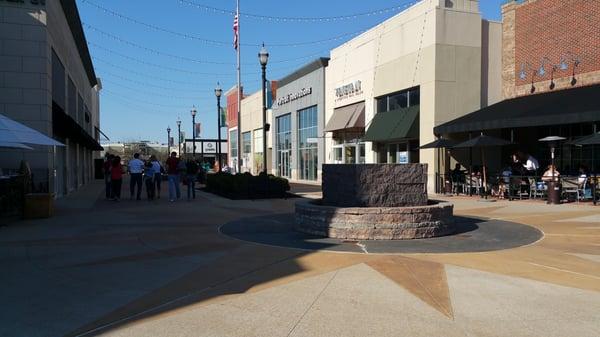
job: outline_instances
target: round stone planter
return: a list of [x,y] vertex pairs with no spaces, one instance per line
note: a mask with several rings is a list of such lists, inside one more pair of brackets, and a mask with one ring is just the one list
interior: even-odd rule
[[295,206],[295,230],[309,234],[334,238],[357,240],[396,240],[426,238],[448,235],[456,232],[453,220],[453,204],[446,202],[429,201],[429,205],[409,207],[339,207],[322,205],[320,200],[299,200]]

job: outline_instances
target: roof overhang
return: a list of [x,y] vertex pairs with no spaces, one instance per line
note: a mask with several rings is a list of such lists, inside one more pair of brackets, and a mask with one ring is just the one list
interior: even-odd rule
[[476,132],[494,129],[500,129],[572,124],[600,121],[600,84],[519,97],[502,101],[435,127],[433,132],[437,135],[466,132]]
[[98,83],[90,54],[78,10],[75,0],[60,0],[60,2],[62,7],[68,24],[73,38],[77,47],[79,54],[83,64],[91,87],[93,87]]

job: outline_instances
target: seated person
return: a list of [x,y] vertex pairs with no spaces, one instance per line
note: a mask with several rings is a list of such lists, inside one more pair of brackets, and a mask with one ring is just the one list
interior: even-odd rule
[[465,182],[464,171],[461,170],[461,165],[458,163],[457,162],[454,169],[450,171],[451,178],[453,182]]
[[542,177],[542,181],[547,182],[553,182],[551,181],[557,182],[559,181],[560,173],[555,169],[557,168],[553,165],[548,165],[547,170],[543,173]]
[[581,166],[579,169],[578,182],[579,185],[583,186],[586,182],[588,178],[588,175],[586,170],[585,167]]
[[498,196],[500,199],[504,199],[505,195],[508,191],[512,174],[512,169],[510,165],[506,165],[502,170],[500,176],[501,174],[498,184]]

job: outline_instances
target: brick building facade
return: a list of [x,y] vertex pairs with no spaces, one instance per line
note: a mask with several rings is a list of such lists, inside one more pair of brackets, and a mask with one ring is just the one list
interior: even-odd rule
[[576,0],[527,0],[509,2],[502,7],[503,23],[503,95],[505,99],[534,93],[538,93],[600,83],[600,1]]

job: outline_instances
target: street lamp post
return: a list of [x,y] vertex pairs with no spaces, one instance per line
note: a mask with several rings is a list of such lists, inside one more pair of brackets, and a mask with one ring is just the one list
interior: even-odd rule
[[171,130],[170,125],[168,128],[167,126],[167,131],[168,135],[167,144],[168,148],[167,155],[168,158],[170,155],[170,134]]
[[194,105],[191,111],[192,121],[193,128],[192,131],[193,140],[192,138],[193,150],[193,158],[195,159],[196,150],[195,143],[196,138],[195,129],[195,117],[197,113],[195,106]]
[[215,95],[217,99],[217,104],[218,126],[217,124],[218,133],[217,131],[218,139],[217,149],[218,153],[217,155],[219,166],[218,164],[219,173],[221,170],[222,165],[221,146],[221,105],[220,103],[222,92],[219,82],[217,82],[217,86],[215,89]]
[[178,147],[177,154],[180,158],[181,156],[181,120],[178,119],[176,122],[178,127]]
[[258,56],[262,71],[262,107],[263,141],[263,172],[267,175],[267,138],[266,136],[269,126],[266,121],[266,67],[268,62],[269,54],[266,49],[263,42],[262,47],[258,54]]

